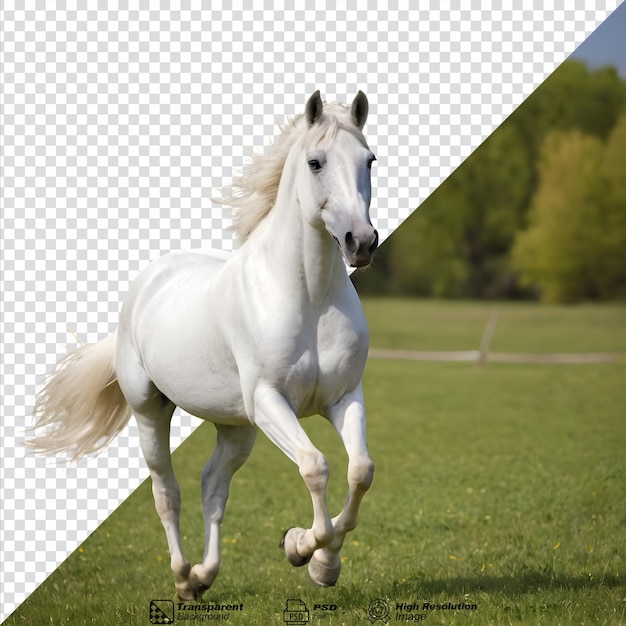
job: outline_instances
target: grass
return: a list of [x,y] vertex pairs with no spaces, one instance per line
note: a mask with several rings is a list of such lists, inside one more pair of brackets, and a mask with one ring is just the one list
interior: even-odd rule
[[[318,589],[310,583],[305,569],[292,569],[276,546],[283,529],[310,521],[310,500],[296,469],[262,434],[248,463],[235,477],[222,534],[223,567],[213,588],[204,595],[203,602],[244,603],[244,611],[230,614],[230,624],[282,624],[287,598],[302,598],[311,613],[310,625],[367,624],[369,603],[379,598],[391,605],[390,623],[396,623],[396,603],[476,603],[476,611],[414,611],[432,624],[626,624],[626,408],[626,363],[564,366],[490,365],[481,372],[466,364],[369,361],[365,379],[370,450],[378,468],[374,483],[363,504],[360,525],[346,540],[342,577],[333,589]],[[5,625],[147,624],[150,599],[175,598],[165,540],[146,481],[7,621]],[[624,307],[554,308],[497,304],[503,315],[494,340],[503,344],[496,349],[534,351],[624,350]],[[478,343],[490,305],[370,301],[365,304],[372,328],[372,343],[378,347],[394,347],[401,336],[414,349],[471,349]],[[215,442],[210,424],[201,426],[173,456],[184,496],[182,526],[187,553],[195,562],[202,554],[202,526],[198,475]],[[331,469],[330,506],[336,512],[345,497],[345,454],[334,432],[322,419],[304,420],[305,428],[328,457]],[[312,611],[315,603],[338,605],[334,611]],[[588,323],[595,341],[581,337]]]

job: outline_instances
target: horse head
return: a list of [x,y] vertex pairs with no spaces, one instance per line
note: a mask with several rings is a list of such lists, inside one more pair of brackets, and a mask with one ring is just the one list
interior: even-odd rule
[[337,244],[346,263],[353,267],[364,267],[370,265],[378,245],[378,233],[372,225],[369,214],[371,198],[371,167],[376,158],[368,146],[362,132],[368,113],[368,100],[360,90],[350,108],[334,103],[324,105],[317,90],[307,101],[304,117],[309,128],[304,136],[303,178],[306,186],[299,196],[310,194],[309,213],[311,220],[322,224]]

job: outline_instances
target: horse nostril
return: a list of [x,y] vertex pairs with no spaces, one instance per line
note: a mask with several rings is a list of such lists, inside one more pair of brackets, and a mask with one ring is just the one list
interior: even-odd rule
[[378,242],[379,238],[378,231],[374,230],[374,240],[370,246],[368,250],[370,254],[374,253],[378,246]]
[[347,247],[350,251],[354,253],[356,250],[358,246],[351,232],[349,230],[346,234],[345,239]]

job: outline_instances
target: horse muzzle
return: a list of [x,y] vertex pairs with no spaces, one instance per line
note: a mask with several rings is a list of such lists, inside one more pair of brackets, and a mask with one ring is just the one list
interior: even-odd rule
[[372,227],[368,231],[357,235],[349,230],[346,234],[344,246],[340,246],[344,249],[344,255],[348,264],[352,267],[359,268],[369,266],[372,262],[374,254],[378,246],[378,232]]

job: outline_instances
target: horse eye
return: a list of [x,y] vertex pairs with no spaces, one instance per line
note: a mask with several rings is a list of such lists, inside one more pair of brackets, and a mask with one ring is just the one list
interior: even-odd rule
[[315,172],[320,170],[323,168],[318,160],[313,159],[313,160],[308,161],[308,165],[311,170]]

